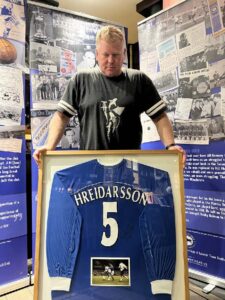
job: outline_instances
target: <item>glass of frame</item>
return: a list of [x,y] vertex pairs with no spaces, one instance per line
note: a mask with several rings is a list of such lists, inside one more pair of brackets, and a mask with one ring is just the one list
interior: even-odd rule
[[110,150],[106,151],[49,151],[43,157],[39,170],[35,265],[34,300],[69,299],[89,300],[88,299],[116,300],[125,299],[134,300],[157,299],[189,300],[184,197],[184,192],[181,154],[176,151]]

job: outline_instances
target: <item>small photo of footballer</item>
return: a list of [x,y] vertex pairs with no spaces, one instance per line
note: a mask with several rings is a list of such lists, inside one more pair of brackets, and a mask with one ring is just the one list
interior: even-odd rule
[[131,284],[130,271],[130,258],[124,257],[113,258],[111,257],[92,257],[91,260],[91,285],[94,286],[130,286]]

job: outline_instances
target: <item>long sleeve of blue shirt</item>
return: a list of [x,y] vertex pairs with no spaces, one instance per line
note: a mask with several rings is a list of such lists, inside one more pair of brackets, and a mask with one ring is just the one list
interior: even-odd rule
[[70,194],[61,181],[57,173],[56,173],[53,180],[48,213],[47,232],[47,258],[48,270],[51,281],[52,290],[62,290],[69,291],[71,280],[76,262],[80,239],[81,229],[81,217],[79,211],[78,211]]

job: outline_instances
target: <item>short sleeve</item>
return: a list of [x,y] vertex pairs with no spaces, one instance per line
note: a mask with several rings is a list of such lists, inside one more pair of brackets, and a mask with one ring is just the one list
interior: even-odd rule
[[76,114],[76,110],[74,106],[75,101],[76,97],[76,91],[75,86],[76,76],[70,79],[68,84],[62,97],[57,106],[57,111],[61,112],[63,113],[69,117],[75,116]]
[[166,104],[163,99],[162,100],[155,86],[152,81],[145,73],[141,72],[140,75],[140,100],[142,108],[142,109],[150,118],[154,119],[166,110]]

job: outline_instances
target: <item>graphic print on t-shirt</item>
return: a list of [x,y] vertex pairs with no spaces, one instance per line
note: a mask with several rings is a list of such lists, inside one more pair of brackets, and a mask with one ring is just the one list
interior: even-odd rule
[[117,103],[118,99],[116,98],[114,98],[114,99],[106,101],[101,101],[101,107],[104,113],[106,120],[107,134],[107,138],[110,139],[110,136],[114,133],[118,126],[120,122],[120,117],[124,109],[124,107],[118,106]]

